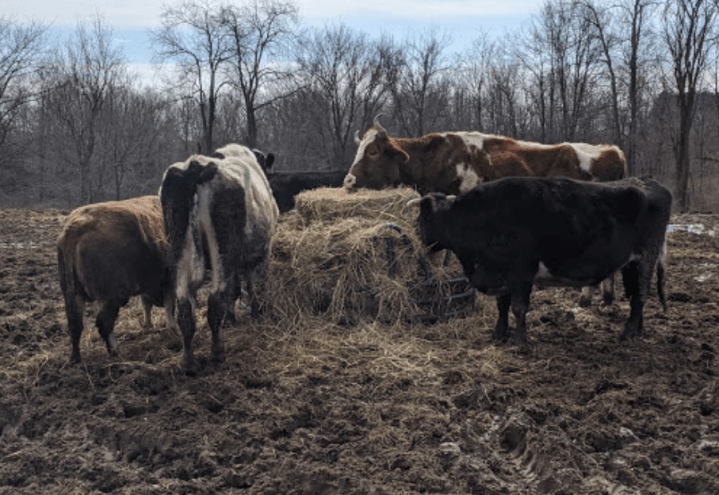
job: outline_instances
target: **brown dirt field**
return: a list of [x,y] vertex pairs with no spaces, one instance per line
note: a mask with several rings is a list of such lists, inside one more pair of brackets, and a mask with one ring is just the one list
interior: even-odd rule
[[577,308],[577,289],[535,291],[529,321],[530,351],[523,353],[508,345],[495,345],[489,337],[496,312],[493,299],[480,295],[473,315],[432,325],[364,323],[343,326],[317,318],[297,324],[254,321],[242,310],[237,325],[225,330],[226,362],[209,363],[209,332],[203,316],[194,344],[204,367],[198,377],[187,377],[181,370],[181,343],[164,326],[164,312],[154,309],[155,331],[142,330],[139,300],[122,309],[116,330],[122,358],[110,360],[89,316],[82,342],[83,364],[68,366],[70,347],[56,271],[54,244],[60,229],[60,211],[0,210],[0,494],[398,494],[431,493],[472,494],[719,494],[719,385],[715,355],[719,350],[719,239],[707,233],[719,225],[718,216],[675,216],[672,222],[704,224],[704,235],[681,231],[670,233],[667,284],[669,308],[665,315],[653,295],[645,311],[646,336],[631,342],[617,342],[629,307],[623,297],[612,307]]

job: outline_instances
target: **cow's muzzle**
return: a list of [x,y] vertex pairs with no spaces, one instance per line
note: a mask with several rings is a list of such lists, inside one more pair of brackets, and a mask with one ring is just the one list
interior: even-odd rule
[[350,190],[354,189],[357,181],[356,176],[353,175],[348,173],[345,178],[343,182],[343,187],[349,190]]

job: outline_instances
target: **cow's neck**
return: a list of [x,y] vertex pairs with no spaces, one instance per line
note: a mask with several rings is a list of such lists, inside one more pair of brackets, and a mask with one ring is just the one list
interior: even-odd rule
[[408,185],[415,186],[420,193],[424,195],[429,192],[437,191],[451,194],[455,194],[459,191],[444,191],[444,187],[436,188],[445,179],[438,174],[439,168],[434,163],[437,146],[437,139],[442,140],[441,136],[434,134],[430,134],[419,138],[395,138],[395,144],[409,155],[409,160],[400,166],[400,172],[402,183]]

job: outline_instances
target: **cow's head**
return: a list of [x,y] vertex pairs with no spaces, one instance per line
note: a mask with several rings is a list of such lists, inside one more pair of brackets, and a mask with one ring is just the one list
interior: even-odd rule
[[251,149],[263,171],[267,174],[275,160],[275,156],[271,153],[266,154],[258,149]]
[[344,187],[350,190],[363,187],[373,189],[380,189],[399,185],[401,181],[401,166],[407,163],[410,158],[408,154],[398,146],[395,140],[387,135],[387,131],[375,120],[373,127],[368,130],[361,140],[357,133],[354,140],[358,147],[354,162],[344,180]]
[[421,238],[424,245],[430,247],[430,252],[435,252],[446,249],[452,249],[447,245],[447,241],[445,233],[446,221],[442,213],[450,208],[456,197],[454,196],[447,196],[441,193],[431,193],[423,197],[410,201],[409,204],[418,205],[420,210],[418,220],[418,225]]
[[169,258],[171,263],[175,263],[181,255],[187,230],[189,226],[190,214],[195,205],[195,196],[198,186],[213,179],[217,173],[218,167],[215,162],[211,162],[204,166],[195,160],[193,160],[185,167],[176,164],[169,167],[165,173],[160,190],[160,200],[162,204],[164,224],[170,246]]

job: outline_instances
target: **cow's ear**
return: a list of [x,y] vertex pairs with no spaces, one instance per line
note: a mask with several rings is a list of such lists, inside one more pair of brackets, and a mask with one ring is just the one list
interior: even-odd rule
[[409,161],[410,157],[404,150],[392,146],[387,148],[386,152],[389,157],[394,161],[401,162],[399,163],[405,164]]
[[420,202],[420,216],[424,218],[430,217],[433,213],[435,209],[435,204],[436,204],[434,196],[429,195],[422,198]]
[[269,170],[274,162],[275,158],[274,154],[270,153],[266,156],[265,160],[265,164],[264,166],[266,170]]
[[217,172],[218,168],[217,164],[214,162],[209,162],[204,168],[201,172],[198,178],[198,184],[202,184],[211,180],[214,178]]

